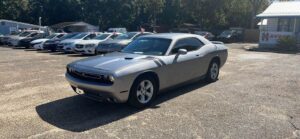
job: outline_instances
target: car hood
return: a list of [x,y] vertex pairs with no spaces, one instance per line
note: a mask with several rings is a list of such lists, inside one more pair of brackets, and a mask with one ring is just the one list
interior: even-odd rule
[[129,44],[132,40],[107,40],[109,41],[105,41],[101,44],[121,44],[125,45]]
[[31,42],[32,43],[41,43],[46,41],[50,39],[38,39]]
[[81,67],[92,68],[100,70],[103,70],[111,72],[116,72],[124,68],[127,68],[134,65],[139,65],[148,61],[154,61],[152,60],[156,58],[155,57],[144,55],[133,54],[116,52],[114,53],[109,54],[102,56],[98,56],[85,59],[72,63],[75,67],[77,66]]
[[16,41],[17,41],[27,38],[25,37],[14,37],[12,38],[11,39],[11,40]]
[[97,44],[103,41],[101,40],[85,40],[84,41],[80,41],[76,44],[86,45],[84,44]]
[[61,43],[74,43],[80,41],[79,39],[68,39],[61,41]]

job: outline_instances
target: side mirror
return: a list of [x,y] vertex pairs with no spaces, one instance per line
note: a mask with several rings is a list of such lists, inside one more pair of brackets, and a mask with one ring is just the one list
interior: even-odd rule
[[178,55],[186,55],[187,54],[187,50],[185,49],[179,49],[178,51]]

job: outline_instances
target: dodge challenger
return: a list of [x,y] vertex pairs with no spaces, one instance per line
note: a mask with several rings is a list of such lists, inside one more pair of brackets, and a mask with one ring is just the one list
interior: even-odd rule
[[66,78],[75,92],[78,94],[94,100],[114,102],[115,103],[127,103],[135,107],[141,108],[150,105],[159,93],[165,90],[181,84],[197,80],[198,79],[204,79],[209,82],[214,82],[218,80],[220,68],[225,64],[228,55],[227,48],[221,43],[214,43],[198,35],[177,33],[163,33],[158,34],[143,36],[133,41],[121,51],[76,61],[67,65]]

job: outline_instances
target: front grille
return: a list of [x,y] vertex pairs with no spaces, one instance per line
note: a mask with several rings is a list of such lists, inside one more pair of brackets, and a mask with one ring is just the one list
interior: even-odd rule
[[76,45],[75,47],[79,49],[85,48],[84,47],[84,45]]
[[91,73],[82,72],[75,70],[70,71],[70,70],[67,69],[67,73],[73,77],[78,79],[92,82],[96,82],[105,84],[109,84],[109,85],[113,84],[112,82],[107,79],[104,75],[91,74]]

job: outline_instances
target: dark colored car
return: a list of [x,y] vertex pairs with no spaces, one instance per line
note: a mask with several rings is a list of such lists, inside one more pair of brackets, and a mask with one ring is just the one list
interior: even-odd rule
[[8,42],[11,37],[14,37],[19,35],[23,33],[24,32],[12,32],[11,34],[2,36],[0,38],[0,43],[3,45],[8,45]]
[[38,33],[34,34],[30,36],[20,40],[17,46],[14,47],[25,47],[27,49],[31,47],[31,43],[30,42],[34,41],[32,40],[40,39],[46,37],[46,34],[44,33]]
[[67,34],[64,36],[58,39],[51,39],[45,42],[43,47],[45,51],[46,50],[49,50],[53,52],[57,51],[58,44],[63,40],[72,38],[73,37],[77,35],[79,33],[71,33]]
[[243,41],[243,33],[242,31],[232,30],[226,30],[222,32],[217,38],[218,41],[221,41],[226,43],[239,42]]
[[109,40],[99,44],[97,48],[96,49],[96,54],[103,54],[113,52],[120,51],[124,48],[131,42],[137,38],[141,36],[153,34],[154,33],[146,32],[128,32],[128,33],[120,35],[113,40]]
[[214,40],[215,36],[210,32],[206,31],[195,31],[194,35],[195,34],[202,36],[207,39],[210,40]]

